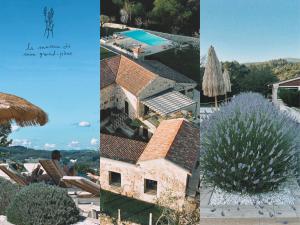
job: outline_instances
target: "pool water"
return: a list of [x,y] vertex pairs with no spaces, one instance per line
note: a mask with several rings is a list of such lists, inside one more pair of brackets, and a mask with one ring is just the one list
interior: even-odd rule
[[165,39],[149,33],[142,30],[132,30],[123,32],[120,33],[126,36],[136,40],[140,42],[142,42],[148,45],[153,46],[158,46],[163,45],[168,43],[169,42]]

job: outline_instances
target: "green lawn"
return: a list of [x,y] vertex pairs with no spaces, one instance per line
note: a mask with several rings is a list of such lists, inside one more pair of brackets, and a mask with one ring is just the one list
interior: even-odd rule
[[148,56],[147,59],[152,59],[157,60],[175,70],[185,75],[196,82],[196,83],[200,84],[200,54],[199,50],[190,47],[182,50],[178,50],[176,54],[175,49],[172,49]]
[[111,57],[116,55],[116,54],[104,48],[100,47],[100,60]]
[[142,224],[149,225],[149,213],[153,213],[153,225],[160,215],[160,210],[153,204],[148,203],[116,194],[103,190],[101,190],[100,200],[101,204],[101,211],[109,216],[117,219],[118,215],[118,209],[122,210],[121,211],[121,219],[124,221],[129,221]]

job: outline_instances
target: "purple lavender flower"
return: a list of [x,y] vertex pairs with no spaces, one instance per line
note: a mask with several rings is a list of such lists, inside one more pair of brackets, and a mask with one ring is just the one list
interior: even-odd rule
[[206,182],[230,192],[237,191],[237,192],[258,193],[274,190],[282,183],[297,173],[300,151],[300,127],[295,121],[284,112],[279,111],[273,104],[265,99],[262,95],[255,93],[244,93],[234,97],[231,102],[223,106],[200,124],[201,133],[201,160],[200,164],[203,171],[204,177],[210,171],[214,171],[213,175],[209,176]]

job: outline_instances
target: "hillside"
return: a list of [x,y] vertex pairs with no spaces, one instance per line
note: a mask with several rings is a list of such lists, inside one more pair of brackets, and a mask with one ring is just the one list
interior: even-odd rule
[[300,59],[298,58],[286,58],[284,59],[288,61],[286,62],[293,63],[300,63]]
[[270,67],[274,75],[280,80],[285,80],[293,78],[300,75],[300,59],[294,58],[288,58],[284,59],[280,59],[272,60],[264,62],[244,63],[244,65],[248,66],[267,67],[265,66]]
[[267,64],[274,61],[282,61],[282,60],[287,62],[288,63],[300,63],[300,58],[280,58],[282,59],[277,59],[265,61],[257,62],[250,62],[244,63],[242,64],[249,65],[254,65]]
[[[30,160],[47,159],[51,158],[51,151],[39,150],[32,149],[23,147],[24,146],[15,146],[11,147],[0,147],[0,160],[7,159],[20,162],[23,163],[27,161],[28,159]],[[63,159],[63,161],[68,161],[71,159],[77,159],[77,163],[87,165],[91,168],[96,168],[96,170],[99,166],[99,153],[98,151],[86,150],[61,150],[61,154]]]

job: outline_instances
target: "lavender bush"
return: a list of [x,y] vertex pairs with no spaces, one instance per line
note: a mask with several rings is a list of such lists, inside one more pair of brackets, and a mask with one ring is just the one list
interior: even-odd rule
[[244,93],[233,98],[231,102],[226,105],[224,105],[201,124],[201,149],[202,153],[201,162],[201,167],[204,174],[205,182],[229,192],[235,192],[253,194],[267,192],[276,190],[279,186],[290,178],[297,175],[298,150],[299,147],[297,139],[300,132],[299,125],[285,113],[281,112],[261,95],[256,93]]

